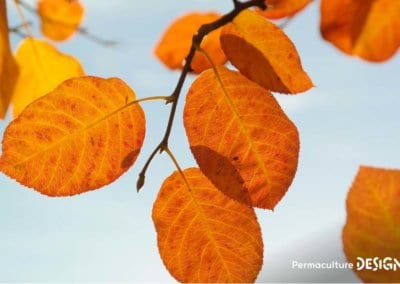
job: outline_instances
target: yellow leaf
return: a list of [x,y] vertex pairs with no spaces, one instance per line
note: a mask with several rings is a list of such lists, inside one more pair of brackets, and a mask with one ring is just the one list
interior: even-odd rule
[[347,54],[355,55],[370,61],[379,62],[387,60],[395,54],[400,46],[400,0],[395,0],[322,0],[321,5],[321,23],[320,27],[322,36],[328,41]]
[[244,10],[230,23],[223,27],[221,34],[221,45],[227,57],[232,63],[245,76],[269,90],[282,93],[288,93],[292,94],[306,91],[312,87],[313,85],[307,74],[303,71],[299,56],[294,45],[281,29],[255,12],[248,10]]
[[299,148],[299,139],[297,129],[281,109],[274,97],[266,90],[237,72],[231,71],[223,67],[218,67],[220,82],[212,70],[207,70],[200,75],[192,85],[187,96],[184,111],[184,123],[191,149],[201,169],[217,188],[227,195],[248,205],[271,209],[275,206],[287,191],[295,174],[297,167]]
[[0,0],[0,118],[3,119],[7,111],[12,95],[18,71],[17,66],[10,50],[9,35],[7,20],[6,5],[5,0]]
[[[343,230],[343,236],[344,250],[349,261],[353,263],[355,268],[359,256],[365,260],[368,258],[378,258],[372,265],[374,269],[379,260],[383,262],[386,257],[397,258],[399,265],[400,259],[400,170],[389,170],[362,166],[359,171],[349,191],[347,199],[347,219],[346,224]],[[366,269],[359,270],[355,269],[356,274],[365,282],[400,283],[400,271],[398,266],[397,271],[377,268],[376,271]]]
[[61,53],[54,47],[48,43],[35,39],[25,39],[20,45],[16,53],[16,59],[19,66],[20,74],[17,81],[12,101],[13,105],[13,113],[15,117],[29,104],[52,90],[65,80],[70,78],[84,75],[84,72],[79,62],[71,56]]
[[71,79],[64,82],[53,91],[29,105],[7,128],[4,135],[0,160],[0,170],[24,185],[50,196],[64,196],[76,194],[99,188],[112,182],[125,172],[133,163],[137,157],[143,142],[145,131],[145,122],[144,113],[138,104],[125,105],[135,99],[135,94],[124,82],[117,78],[105,79],[94,77],[81,77]]
[[49,38],[53,40],[60,41],[68,39],[72,35],[73,35],[78,28],[83,18],[84,10],[82,6],[78,0],[40,0],[37,7],[38,13],[41,19],[41,25],[42,33]]
[[[192,38],[201,25],[216,21],[220,16],[219,14],[211,12],[212,13],[190,13],[179,18],[170,25],[162,37],[155,50],[156,56],[167,66],[172,69],[178,69],[183,67],[185,58],[189,52],[192,42]],[[221,29],[217,29],[209,34],[204,39],[201,45],[202,49],[205,50],[215,64],[224,64],[226,60],[225,54],[221,48],[219,38]],[[195,73],[199,73],[202,71],[211,67],[210,63],[204,55],[198,52],[196,52],[191,64],[191,67]]]
[[254,282],[261,268],[263,255],[263,246],[260,229],[254,210],[223,195],[210,182],[197,168],[185,169],[183,174],[176,172],[165,180],[159,192],[153,208],[153,220],[157,231],[159,252],[164,263],[171,274],[180,282],[209,282],[213,283],[240,282]]

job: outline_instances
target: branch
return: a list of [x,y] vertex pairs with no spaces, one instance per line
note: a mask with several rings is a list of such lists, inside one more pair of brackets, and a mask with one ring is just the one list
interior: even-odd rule
[[183,85],[188,74],[192,70],[191,65],[193,58],[198,47],[200,47],[202,41],[205,36],[230,22],[242,11],[251,7],[258,7],[263,10],[267,9],[266,0],[250,0],[246,2],[241,2],[237,0],[233,0],[234,5],[234,9],[217,20],[207,24],[202,25],[192,39],[191,49],[185,59],[185,63],[177,84],[167,103],[172,103],[171,109],[167,126],[162,140],[149,156],[142,170],[139,174],[139,177],[137,183],[137,191],[139,191],[143,186],[145,182],[145,174],[151,162],[157,153],[158,152],[162,153],[168,149],[168,142],[171,132],[179,99]]
[[[111,47],[109,46],[113,46],[117,44],[117,42],[110,40],[104,39],[96,35],[89,32],[86,28],[82,27],[77,27],[77,32],[84,36],[85,37],[101,45]],[[22,0],[15,0],[17,3],[27,11],[38,16],[38,12],[37,11],[34,7]],[[70,24],[58,21],[47,17],[43,17],[44,20],[48,22],[62,24],[67,26],[71,26]],[[74,24],[73,27],[75,27]]]

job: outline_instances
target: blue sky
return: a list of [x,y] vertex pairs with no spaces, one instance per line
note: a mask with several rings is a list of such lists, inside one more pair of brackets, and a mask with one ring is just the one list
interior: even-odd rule
[[[338,272],[299,271],[291,269],[291,261],[344,261],[341,244],[341,229],[345,221],[345,202],[346,194],[360,164],[391,168],[400,168],[400,129],[400,95],[398,86],[400,57],[396,56],[386,63],[372,64],[342,54],[319,36],[318,0],[294,19],[285,30],[295,44],[302,59],[304,69],[308,72],[316,87],[307,93],[296,96],[277,95],[283,108],[299,129],[301,141],[299,167],[294,181],[287,194],[274,211],[257,210],[265,243],[264,264],[258,282],[343,280],[356,281],[351,272],[334,274]],[[138,173],[152,150],[162,137],[169,110],[162,102],[147,102],[143,104],[147,119],[147,131],[145,144],[137,161],[130,171],[113,184],[102,189],[70,198],[48,198],[22,186],[0,173],[0,281],[67,282],[71,281],[144,282],[174,282],[162,263],[158,254],[154,227],[151,218],[152,204],[163,180],[176,169],[165,154],[156,158],[149,169],[145,186],[140,194],[136,193],[135,185]],[[120,0],[109,1],[85,0],[86,14],[84,26],[94,33],[119,42],[118,46],[111,48],[102,47],[77,34],[71,41],[57,45],[61,50],[78,58],[88,74],[106,77],[116,76],[125,80],[136,92],[138,97],[170,94],[180,73],[167,70],[152,54],[152,50],[165,28],[176,16],[194,10],[227,12],[231,9],[231,0],[156,1]],[[194,166],[182,124],[181,100],[171,139],[171,147],[182,167]],[[16,25],[21,22],[11,1],[7,0],[11,25]],[[34,24],[33,33],[38,36],[36,16],[25,14]],[[20,39],[12,35],[13,49],[17,46]],[[7,121],[0,122],[0,134],[4,132]]]

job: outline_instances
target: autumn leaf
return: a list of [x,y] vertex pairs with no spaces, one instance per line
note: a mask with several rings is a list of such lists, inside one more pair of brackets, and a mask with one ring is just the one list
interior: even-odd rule
[[25,39],[18,48],[16,54],[16,60],[18,64],[20,72],[16,85],[12,101],[13,105],[13,113],[15,118],[29,103],[51,91],[57,86],[65,80],[70,78],[84,75],[84,72],[79,62],[74,57],[61,53],[54,47],[48,43],[35,39]]
[[[179,69],[183,67],[185,58],[190,50],[193,35],[197,32],[201,25],[212,22],[218,19],[221,15],[211,12],[209,13],[190,13],[179,18],[168,27],[155,49],[156,56],[167,66],[172,69]],[[201,45],[202,49],[210,56],[214,64],[223,64],[227,61],[225,55],[221,48],[219,38],[221,29],[217,29],[206,36]],[[196,52],[191,64],[192,69],[198,74],[202,71],[211,67],[210,63],[204,55],[199,52]]]
[[259,225],[253,209],[235,201],[220,193],[206,177],[196,168],[186,169],[183,173],[175,172],[165,180],[159,192],[153,208],[153,220],[157,231],[159,252],[164,263],[169,271],[177,280],[185,283],[198,282],[254,282],[261,268],[263,255],[263,244]]
[[64,196],[76,194],[95,189],[110,183],[123,174],[133,163],[137,157],[143,142],[145,131],[145,120],[143,111],[139,105],[131,103],[135,98],[135,94],[124,82],[117,78],[105,79],[94,77],[81,77],[71,79],[64,82],[53,91],[29,105],[7,128],[4,135],[0,160],[0,170],[24,185],[50,196]]
[[307,74],[303,71],[300,60],[294,45],[281,29],[255,12],[249,10],[245,10],[238,15],[234,20],[223,28],[221,34],[221,45],[227,57],[232,63],[242,74],[269,90],[282,93],[288,93],[292,94],[306,91],[312,87],[313,85]]
[[335,1],[327,0],[322,0],[321,5],[321,22],[320,27],[323,38],[330,42],[346,54],[355,55],[369,61],[378,62],[387,60],[393,56],[399,48],[400,44],[400,1],[396,0],[339,0]]
[[6,113],[12,97],[13,90],[18,73],[17,66],[10,49],[9,35],[7,19],[6,6],[5,0],[0,0],[0,119],[4,119]]
[[[348,194],[347,201],[347,219],[346,224],[343,230],[343,240],[345,253],[349,261],[356,267],[357,257],[366,258],[373,258],[377,257],[382,260],[388,257],[396,258],[400,261],[400,170],[389,170],[362,166],[359,171]],[[355,270],[356,274],[365,282],[400,282],[400,275],[399,271],[380,269],[376,271],[364,269],[362,270]]]
[[266,2],[268,7],[266,10],[262,10],[258,9],[258,12],[266,18],[275,19],[292,16],[299,12],[300,11],[304,8],[310,3],[313,1],[311,0],[267,0]]
[[62,41],[67,39],[76,32],[83,18],[84,10],[82,6],[78,0],[39,0],[37,6],[37,10],[41,20],[41,25],[42,33],[47,37],[53,40],[58,41]]
[[276,205],[286,192],[296,172],[299,148],[299,139],[297,129],[281,109],[274,97],[266,90],[237,72],[231,71],[223,67],[218,67],[219,80],[213,70],[207,70],[200,75],[192,85],[188,93],[184,110],[184,123],[191,149],[201,169],[205,174],[222,192],[235,199],[252,206],[271,209]]

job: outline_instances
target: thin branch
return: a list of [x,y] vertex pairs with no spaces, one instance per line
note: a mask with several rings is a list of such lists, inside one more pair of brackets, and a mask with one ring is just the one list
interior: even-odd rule
[[[109,46],[113,46],[117,44],[117,42],[115,41],[104,39],[96,35],[89,32],[86,28],[82,27],[77,27],[77,32],[81,34],[85,37],[101,45],[111,47]],[[32,6],[24,1],[20,0],[13,0],[26,10],[31,13],[37,16],[38,16],[38,11]],[[71,24],[59,21],[46,17],[40,16],[46,21],[52,23],[62,24],[62,25],[75,27],[75,25],[71,25]]]
[[[13,33],[23,38],[27,37],[28,35],[22,32],[21,29],[26,29],[25,27],[25,23],[23,23],[13,27],[9,27],[8,30],[11,33]],[[33,25],[32,24],[29,20],[26,24],[29,26]]]
[[172,105],[168,121],[163,139],[153,151],[147,160],[142,170],[139,174],[139,177],[137,183],[137,191],[139,191],[144,184],[146,172],[151,162],[159,150],[160,154],[168,148],[168,141],[170,136],[181,91],[186,78],[189,72],[192,71],[191,64],[196,51],[196,48],[200,46],[203,39],[206,35],[230,22],[242,11],[251,7],[258,7],[263,10],[267,8],[265,0],[251,0],[246,2],[242,2],[235,0],[233,0],[234,5],[234,9],[217,20],[207,24],[202,25],[192,39],[191,49],[185,59],[185,63],[176,86],[167,103],[172,103]]
[[30,30],[30,25],[28,21],[27,21],[23,12],[21,8],[21,5],[19,0],[14,0],[14,3],[16,7],[18,13],[22,21],[22,25],[24,28],[28,36],[28,37],[32,37],[32,34]]

